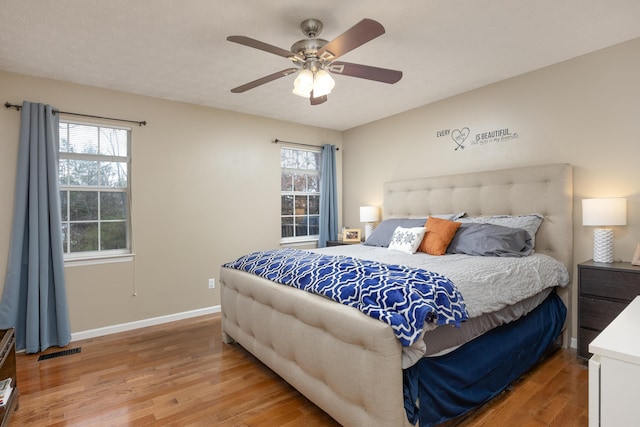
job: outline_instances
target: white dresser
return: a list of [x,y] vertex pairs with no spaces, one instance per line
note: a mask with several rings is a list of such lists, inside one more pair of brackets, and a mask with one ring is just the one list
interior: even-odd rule
[[640,425],[640,402],[639,398],[640,390],[640,296],[637,296],[589,345],[589,352],[594,353],[589,362],[589,426],[618,427]]

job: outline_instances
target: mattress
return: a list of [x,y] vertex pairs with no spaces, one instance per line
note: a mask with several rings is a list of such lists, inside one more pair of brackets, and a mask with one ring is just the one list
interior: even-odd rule
[[426,349],[423,355],[432,357],[444,355],[454,350],[460,346],[497,327],[512,322],[529,313],[542,303],[553,290],[548,288],[535,295],[513,305],[505,307],[495,312],[487,313],[477,317],[472,318],[461,324],[460,328],[445,326],[439,327],[426,332],[423,337]]

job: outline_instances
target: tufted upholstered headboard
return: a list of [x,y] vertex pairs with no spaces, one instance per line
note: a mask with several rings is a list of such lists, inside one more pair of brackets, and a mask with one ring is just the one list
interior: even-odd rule
[[572,167],[567,164],[553,164],[549,165],[536,166],[499,170],[393,181],[384,183],[383,218],[416,217],[427,217],[428,215],[464,212],[469,216],[509,214],[513,215],[537,213],[544,215],[544,219],[536,235],[536,252],[550,255],[565,264],[571,275],[572,269],[573,196]]

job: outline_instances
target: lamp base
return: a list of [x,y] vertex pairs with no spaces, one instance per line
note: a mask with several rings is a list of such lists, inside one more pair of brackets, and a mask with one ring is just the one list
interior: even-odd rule
[[373,231],[373,223],[365,223],[365,241],[367,240]]
[[613,229],[596,228],[594,231],[594,254],[593,259],[595,262],[612,263],[613,261]]

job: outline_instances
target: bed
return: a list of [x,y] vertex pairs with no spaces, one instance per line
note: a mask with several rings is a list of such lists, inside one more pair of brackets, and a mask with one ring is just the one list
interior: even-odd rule
[[[455,418],[480,405],[502,390],[560,341],[567,347],[568,333],[564,323],[570,288],[549,285],[544,295],[525,297],[537,299],[522,317],[482,332],[469,342],[447,342],[448,331],[459,329],[447,325],[429,328],[421,337],[426,340],[430,333],[445,335],[443,348],[429,349],[420,357],[408,363],[406,348],[401,344],[392,327],[349,306],[339,304],[322,296],[279,284],[248,272],[223,266],[220,274],[223,341],[238,343],[344,426],[407,426],[417,422],[424,427]],[[538,212],[543,218],[535,235],[535,254],[547,256],[562,264],[567,275],[564,283],[570,283],[572,259],[572,168],[565,164],[547,165],[395,181],[384,183],[383,219],[422,218],[459,213],[469,218],[503,215],[523,216]],[[336,256],[341,250],[379,252],[384,249],[354,245],[316,251],[312,253]],[[478,394],[470,384],[482,380],[485,384]],[[477,354],[487,354],[482,364],[477,363]],[[471,391],[461,395],[460,390]]]

